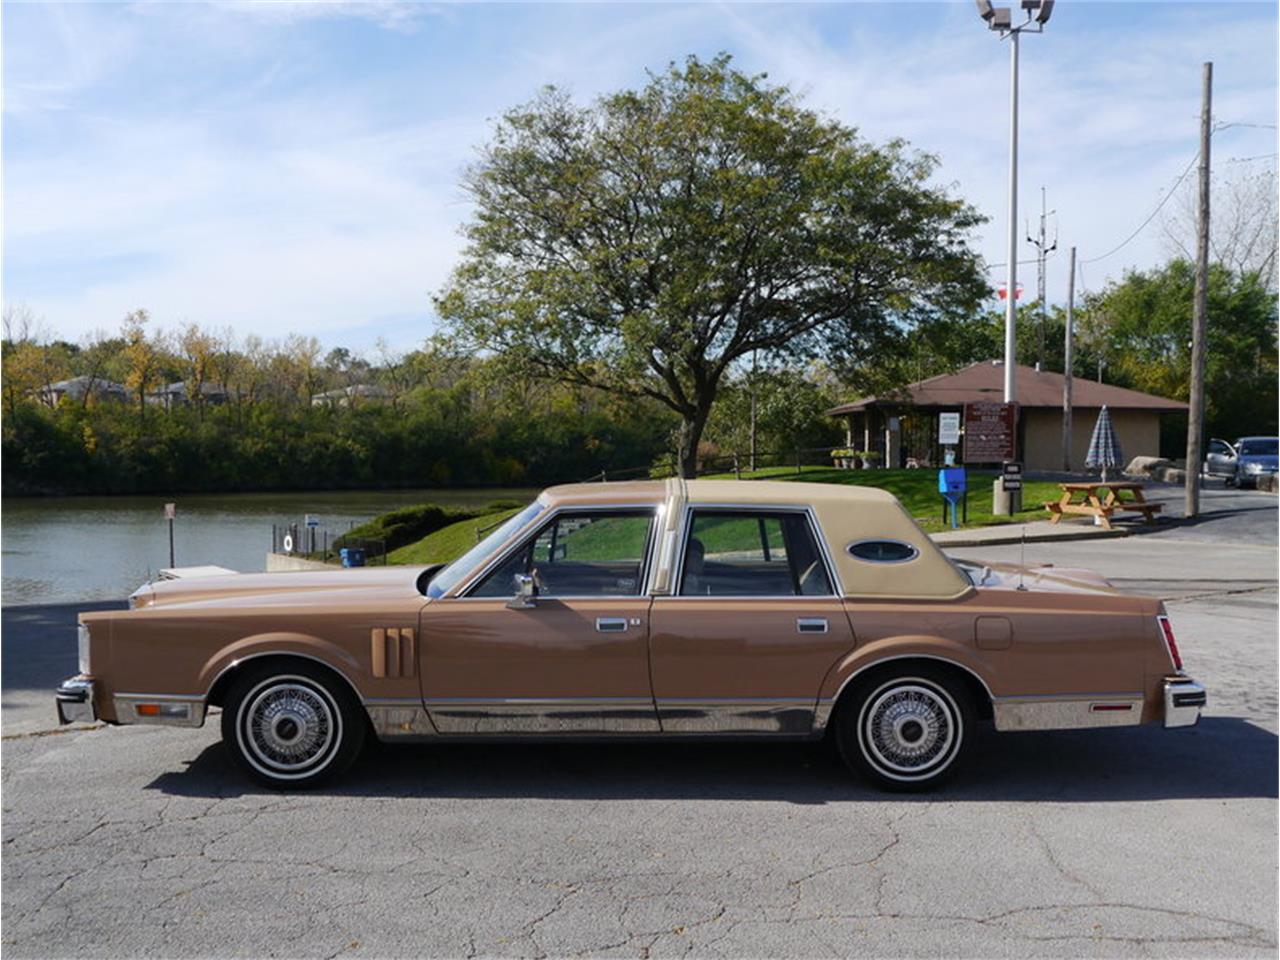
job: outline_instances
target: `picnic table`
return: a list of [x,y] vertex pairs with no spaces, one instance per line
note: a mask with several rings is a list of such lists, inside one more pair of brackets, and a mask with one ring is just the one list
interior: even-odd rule
[[1155,523],[1155,515],[1161,511],[1163,505],[1146,501],[1143,492],[1145,484],[1136,482],[1122,481],[1059,483],[1063,492],[1060,500],[1043,503],[1050,514],[1050,522],[1056,524],[1067,514],[1092,516],[1098,524],[1110,531],[1112,514],[1119,512],[1140,512],[1147,523]]

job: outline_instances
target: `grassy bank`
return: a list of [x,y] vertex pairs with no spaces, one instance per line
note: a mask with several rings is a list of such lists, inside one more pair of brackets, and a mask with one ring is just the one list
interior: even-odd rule
[[[937,489],[937,471],[933,469],[900,470],[849,470],[813,465],[797,471],[795,467],[772,467],[741,475],[744,480],[766,479],[871,486],[893,493],[926,531],[935,532],[951,528],[942,520],[942,501]],[[1062,492],[1056,482],[1023,480],[1022,512],[1012,516],[997,516],[992,513],[992,482],[997,475],[994,471],[968,471],[968,520],[964,527],[977,527],[1047,518],[1043,503],[1048,500],[1057,500]],[[716,475],[716,479],[733,479],[733,473]]]
[[491,527],[502,522],[517,512],[519,508],[508,508],[501,510],[467,518],[451,523],[415,542],[391,551],[388,555],[388,562],[395,564],[425,564],[452,561],[478,542],[477,531],[482,531],[480,537]]

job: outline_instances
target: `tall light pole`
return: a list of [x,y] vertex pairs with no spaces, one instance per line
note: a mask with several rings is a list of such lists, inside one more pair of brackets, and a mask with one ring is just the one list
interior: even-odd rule
[[1026,17],[1024,22],[1014,26],[1010,7],[994,7],[990,0],[976,0],[978,11],[991,30],[999,32],[1001,38],[1010,40],[1010,153],[1008,191],[1009,204],[1004,373],[1004,402],[1015,403],[1016,334],[1017,206],[1018,103],[1019,38],[1023,32],[1041,33],[1052,12],[1054,0],[1022,0],[1021,5]]

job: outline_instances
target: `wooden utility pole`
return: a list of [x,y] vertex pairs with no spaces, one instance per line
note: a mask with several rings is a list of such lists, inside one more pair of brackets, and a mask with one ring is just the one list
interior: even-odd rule
[[1073,366],[1074,282],[1076,263],[1076,248],[1072,245],[1069,256],[1069,269],[1068,292],[1065,332],[1064,361],[1063,410],[1063,470],[1070,473],[1072,469],[1072,410]]
[[1210,194],[1210,141],[1211,137],[1212,61],[1203,64],[1203,78],[1199,165],[1197,233],[1190,383],[1190,405],[1187,442],[1184,516],[1196,517],[1199,511],[1204,401],[1205,341],[1209,254]]

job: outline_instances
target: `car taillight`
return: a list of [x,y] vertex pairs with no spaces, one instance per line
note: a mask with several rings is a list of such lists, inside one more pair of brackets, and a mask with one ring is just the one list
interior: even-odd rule
[[1169,617],[1160,615],[1157,619],[1169,653],[1176,670],[1180,671],[1184,669]]

